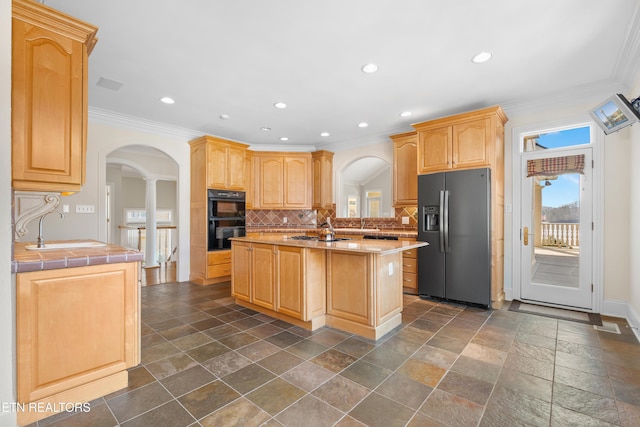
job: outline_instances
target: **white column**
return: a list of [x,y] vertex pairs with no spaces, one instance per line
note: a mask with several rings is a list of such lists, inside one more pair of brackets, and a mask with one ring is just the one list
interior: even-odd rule
[[147,177],[143,179],[146,181],[146,200],[145,204],[146,216],[146,242],[144,252],[145,250],[145,267],[152,267],[158,265],[157,261],[156,244],[156,185],[157,179]]

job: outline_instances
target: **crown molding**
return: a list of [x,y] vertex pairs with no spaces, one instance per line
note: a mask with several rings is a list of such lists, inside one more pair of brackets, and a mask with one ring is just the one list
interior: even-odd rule
[[640,71],[640,2],[637,2],[628,30],[627,36],[620,52],[620,55],[613,70],[612,77],[615,80],[620,80],[629,86],[633,85]]
[[176,137],[180,139],[189,140],[202,136],[202,132],[184,128],[169,125],[132,116],[122,114],[107,110],[89,107],[88,114],[89,120],[94,122],[117,127],[165,136],[169,136]]

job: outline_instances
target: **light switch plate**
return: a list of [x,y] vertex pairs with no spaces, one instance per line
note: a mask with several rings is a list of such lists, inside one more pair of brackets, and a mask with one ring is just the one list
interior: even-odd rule
[[91,214],[95,213],[95,206],[93,205],[82,205],[78,204],[77,206],[76,204],[76,213],[81,214]]

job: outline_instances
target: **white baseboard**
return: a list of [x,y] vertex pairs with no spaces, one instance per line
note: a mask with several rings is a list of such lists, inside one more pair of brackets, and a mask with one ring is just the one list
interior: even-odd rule
[[640,341],[640,333],[639,329],[640,323],[640,316],[634,308],[625,301],[613,300],[603,300],[603,308],[601,314],[614,317],[625,318],[629,324],[637,339]]
[[513,289],[511,288],[504,288],[505,296],[505,300],[508,301],[512,301],[513,299]]

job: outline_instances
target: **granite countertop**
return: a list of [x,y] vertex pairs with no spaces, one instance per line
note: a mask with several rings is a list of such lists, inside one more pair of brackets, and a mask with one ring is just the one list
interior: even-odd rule
[[[401,229],[374,229],[348,228],[334,227],[336,234],[343,235],[366,235],[389,236],[395,236],[403,238],[417,238],[417,230]],[[280,227],[276,228],[256,227],[247,227],[246,232],[249,233],[282,233],[290,235],[311,233],[312,234],[318,231],[318,228],[286,228]]]
[[127,262],[138,262],[144,260],[144,254],[137,250],[125,248],[117,245],[101,243],[93,240],[68,240],[66,241],[51,241],[46,243],[50,245],[89,245],[82,247],[68,247],[40,250],[28,250],[27,246],[32,246],[34,242],[15,242],[12,264],[12,273],[16,273],[87,266],[103,264]]
[[427,242],[400,240],[364,240],[360,239],[354,240],[323,241],[313,240],[295,240],[288,238],[292,236],[286,234],[278,235],[273,234],[261,236],[259,235],[245,237],[231,238],[232,242],[240,241],[254,243],[261,243],[318,249],[348,251],[352,252],[386,254],[397,252],[401,252],[405,250],[426,246]]

